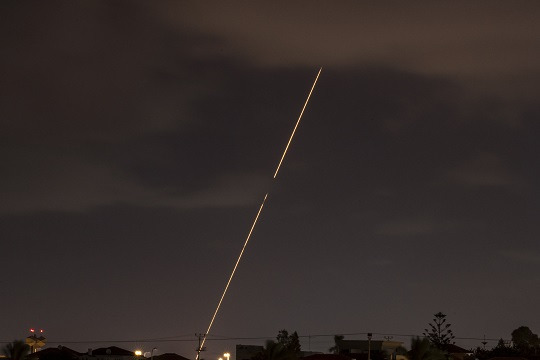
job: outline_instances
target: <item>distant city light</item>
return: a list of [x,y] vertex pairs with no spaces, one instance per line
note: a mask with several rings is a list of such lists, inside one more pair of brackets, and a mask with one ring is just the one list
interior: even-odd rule
[[136,356],[141,356],[142,355],[142,351],[140,350],[136,350],[135,353]]

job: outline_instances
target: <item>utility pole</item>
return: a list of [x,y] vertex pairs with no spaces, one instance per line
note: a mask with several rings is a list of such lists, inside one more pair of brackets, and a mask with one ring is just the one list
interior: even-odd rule
[[200,352],[205,351],[206,349],[205,347],[201,347],[201,342],[206,336],[206,334],[197,334],[196,332],[195,336],[198,337],[198,344],[199,344],[196,350],[197,353],[196,360],[203,360],[201,359],[200,358]]
[[[392,348],[393,350],[391,354],[390,355],[390,360],[396,360],[397,356],[396,352],[396,348]],[[390,342],[393,337],[394,336],[386,336],[382,337],[384,338],[386,342]]]
[[370,356],[371,350],[371,345],[372,333],[368,333],[367,335],[368,339],[368,360],[371,360]]

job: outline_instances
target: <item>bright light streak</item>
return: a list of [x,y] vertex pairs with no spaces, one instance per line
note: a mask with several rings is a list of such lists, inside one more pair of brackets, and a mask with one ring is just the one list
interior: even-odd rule
[[[212,318],[208,328],[201,342],[200,349],[202,349],[206,339],[206,337],[209,333],[214,321],[217,314],[231,282],[242,256],[247,245],[258,220],[264,206],[268,196],[268,192],[264,198],[262,202],[255,218],[246,239],[241,251],[227,283]],[[196,359],[200,358],[198,353]]]
[[[252,234],[267,199],[269,193],[266,193],[251,227],[241,251],[236,262],[214,313],[207,330],[204,335],[197,353],[196,359],[199,360],[199,352],[203,348],[206,338],[210,331],[217,314],[220,308],[229,286],[234,276],[236,270]],[[306,108],[319,77],[322,71],[322,67],[321,67],[312,86],[304,105],[293,130],[273,177],[275,179],[279,171],[281,165],[283,161],[294,136],[303,114]],[[228,353],[223,356],[227,357]]]
[[277,168],[273,177],[275,179],[279,171],[281,165],[284,159],[290,145],[295,134],[297,128],[300,122],[305,109],[306,109],[308,103],[310,99],[312,93],[315,87],[322,69],[322,67],[321,67],[318,73],[310,91],[304,105],[291,135],[285,149],[277,167]]

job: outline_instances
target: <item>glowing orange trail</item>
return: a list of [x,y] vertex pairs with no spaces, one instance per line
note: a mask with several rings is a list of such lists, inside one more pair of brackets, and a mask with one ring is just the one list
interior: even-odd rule
[[318,73],[310,91],[304,105],[291,135],[284,151],[273,177],[275,179],[279,171],[281,165],[287,152],[290,145],[295,134],[297,128],[300,122],[305,109],[306,109],[308,103],[310,99],[312,93],[315,87],[322,69],[322,67],[321,67]]
[[200,350],[201,350],[205,342],[207,336],[212,326],[216,316],[220,308],[222,302],[225,296],[242,256],[251,236],[260,215],[265,204],[266,200],[268,196],[268,192],[264,198],[262,202],[255,218],[246,239],[238,258],[234,267],[224,290],[221,297],[207,330],[203,337],[200,347],[198,350],[197,358],[198,360]]
[[[226,285],[206,332],[203,336],[199,349],[197,349],[197,354],[196,359],[199,359],[200,352],[203,348],[206,338],[210,331],[214,321],[233,278],[240,261],[261,213],[267,199],[269,193],[266,193],[251,227],[241,251]],[[322,66],[318,73],[304,105],[294,128],[274,174],[273,179],[275,179],[296,131],[310,98],[322,70]]]

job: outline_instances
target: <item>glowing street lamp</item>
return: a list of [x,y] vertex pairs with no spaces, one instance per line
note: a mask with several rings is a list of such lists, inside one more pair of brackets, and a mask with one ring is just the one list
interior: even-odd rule
[[140,350],[136,350],[135,353],[136,356],[141,356],[142,355],[142,351]]
[[230,360],[230,353],[227,352],[223,354],[224,358],[225,356],[227,360]]

